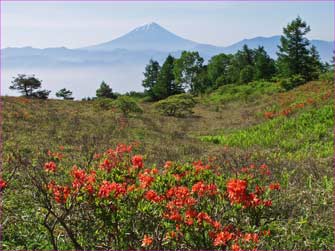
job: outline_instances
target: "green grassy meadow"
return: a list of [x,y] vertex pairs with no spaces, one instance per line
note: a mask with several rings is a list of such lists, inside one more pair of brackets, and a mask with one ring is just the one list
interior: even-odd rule
[[[334,245],[333,192],[334,188],[333,173],[333,139],[334,115],[333,84],[322,81],[313,81],[286,92],[275,83],[257,82],[247,85],[225,86],[209,94],[197,97],[193,115],[186,117],[171,117],[160,115],[154,108],[154,103],[137,100],[144,113],[125,115],[116,110],[105,110],[97,108],[93,101],[35,100],[16,97],[2,97],[2,141],[2,177],[9,182],[2,194],[2,250],[33,249],[53,249],[48,230],[45,226],[45,213],[39,202],[40,196],[34,186],[33,169],[47,161],[45,156],[48,150],[55,151],[61,147],[66,155],[69,167],[74,163],[81,167],[90,166],[96,153],[102,152],[120,143],[136,145],[134,153],[143,155],[146,165],[162,169],[166,161],[181,162],[205,161],[215,157],[216,165],[227,168],[220,169],[222,173],[232,172],[233,168],[265,163],[271,168],[270,181],[279,182],[281,189],[266,217],[266,224],[271,231],[271,236],[259,242],[257,248],[261,250],[333,250]],[[53,229],[59,249],[67,250],[75,248],[63,226],[57,223]],[[89,243],[95,238],[78,236],[78,241],[82,246],[97,249],[104,249]],[[83,226],[73,223],[74,229],[79,230]],[[64,216],[71,226],[73,218]],[[270,118],[264,115],[269,112],[274,116]],[[122,246],[126,249],[134,246]],[[165,248],[157,245],[156,249]],[[172,245],[168,248],[178,248]],[[183,246],[188,249],[192,246]]]

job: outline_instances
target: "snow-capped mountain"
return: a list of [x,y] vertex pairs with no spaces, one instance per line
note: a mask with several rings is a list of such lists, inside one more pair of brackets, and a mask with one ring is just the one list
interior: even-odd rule
[[116,39],[103,43],[83,48],[82,49],[90,50],[111,51],[116,49],[139,50],[150,50],[163,51],[170,52],[180,50],[188,50],[197,46],[197,43],[183,38],[178,36],[167,30],[158,24],[153,22],[136,28],[128,33]]

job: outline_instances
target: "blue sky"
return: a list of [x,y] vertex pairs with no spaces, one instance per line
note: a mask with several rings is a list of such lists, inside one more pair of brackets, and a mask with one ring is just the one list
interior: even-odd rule
[[198,42],[224,46],[229,45],[242,39],[260,36],[269,36],[281,34],[283,26],[299,15],[310,25],[312,30],[307,37],[313,39],[334,40],[334,2],[277,2],[273,1],[265,2],[258,2],[253,2],[2,2],[1,19],[2,23],[1,32],[1,47],[12,47],[31,46],[40,48],[65,46],[71,48],[75,48],[103,42],[116,38],[136,27],[151,22],[156,22],[171,31],[181,36]]

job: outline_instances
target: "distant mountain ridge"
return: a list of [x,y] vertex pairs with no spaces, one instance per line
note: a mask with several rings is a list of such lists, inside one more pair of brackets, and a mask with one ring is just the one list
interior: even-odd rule
[[[251,48],[255,48],[262,45],[272,58],[276,58],[277,47],[280,42],[280,36],[264,37],[257,37],[249,39],[244,39],[229,46],[215,46],[207,44],[198,43],[181,37],[169,31],[156,23],[150,23],[143,26],[138,27],[120,37],[110,41],[99,44],[76,49],[69,49],[63,47],[40,49],[30,47],[16,48],[6,48],[1,50],[1,56],[4,60],[5,66],[12,67],[19,67],[20,62],[26,66],[30,65],[35,66],[39,64],[44,67],[48,66],[75,65],[79,66],[88,65],[96,65],[120,63],[133,64],[146,62],[151,58],[161,61],[168,53],[177,56],[184,50],[199,51],[200,55],[207,60],[214,55],[221,53],[233,53],[242,48],[244,44]],[[323,61],[330,61],[333,54],[333,42],[318,40],[311,40],[311,44],[316,46]],[[35,59],[29,58],[34,56]]]
[[[183,50],[196,51],[206,60],[220,53],[235,53],[245,44],[252,49],[262,45],[271,57],[275,59],[280,36],[264,37],[258,37],[242,40],[229,46],[217,46],[195,42],[176,35],[155,22],[136,28],[120,37],[100,44],[74,49],[63,47],[39,49],[30,47],[14,48],[6,48],[1,50],[2,80],[2,93],[7,93],[11,78],[19,73],[35,74],[45,81],[46,88],[56,91],[59,86],[71,88],[78,97],[89,96],[93,94],[98,84],[103,80],[111,83],[114,90],[121,92],[133,90],[140,91],[144,89],[141,85],[145,66],[151,58],[162,63],[168,54],[178,57]],[[312,44],[316,46],[322,60],[329,62],[333,55],[333,42],[318,40],[310,40]]]

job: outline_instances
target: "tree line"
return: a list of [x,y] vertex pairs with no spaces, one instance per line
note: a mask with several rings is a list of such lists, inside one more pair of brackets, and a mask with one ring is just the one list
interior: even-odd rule
[[234,54],[221,54],[213,56],[206,65],[203,58],[197,52],[187,51],[183,51],[179,58],[168,55],[161,67],[157,61],[151,59],[145,68],[144,75],[144,79],[142,84],[145,89],[145,93],[153,100],[160,100],[176,94],[187,92],[196,95],[210,91],[227,84],[245,84],[253,81],[262,80],[274,80],[292,78],[302,83],[318,78],[319,74],[328,70],[329,66],[327,63],[323,64],[315,47],[311,46],[306,34],[310,31],[310,27],[299,17],[298,17],[285,27],[284,26],[277,53],[278,57],[277,60],[272,59],[267,53],[261,45],[255,49],[251,49],[246,45]]

